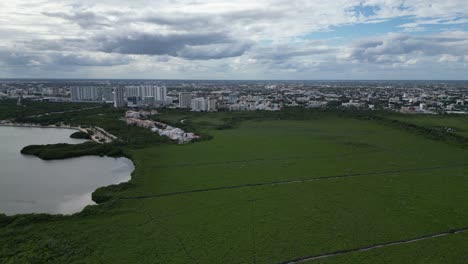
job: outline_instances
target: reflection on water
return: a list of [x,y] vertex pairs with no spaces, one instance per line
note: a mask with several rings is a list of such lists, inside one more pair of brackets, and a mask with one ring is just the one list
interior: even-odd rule
[[63,214],[72,214],[81,210],[88,205],[93,205],[96,203],[91,200],[91,198],[92,192],[88,193],[79,195],[65,195],[64,198],[63,202],[60,203],[57,210]]
[[69,135],[75,131],[65,129],[0,127],[0,212],[9,215],[16,214],[35,213],[70,214],[81,211],[85,206],[95,204],[91,199],[91,193],[97,188],[128,181],[131,173],[134,169],[133,163],[125,158],[103,158],[91,156],[64,160],[50,161],[44,161],[36,157],[20,155],[20,151],[24,146],[35,144],[69,143],[74,144],[83,142],[83,140],[70,139]]

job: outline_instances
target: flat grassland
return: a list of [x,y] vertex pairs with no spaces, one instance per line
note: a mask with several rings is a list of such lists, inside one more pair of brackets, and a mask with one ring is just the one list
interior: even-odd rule
[[398,120],[405,122],[427,127],[437,129],[446,129],[451,128],[453,131],[453,133],[466,137],[468,137],[468,115],[450,115],[449,117],[441,115],[395,115],[391,116]]
[[[379,122],[332,113],[305,113],[299,118],[286,118],[281,114],[266,114],[206,113],[195,114],[169,111],[158,115],[159,119],[189,127],[214,137],[210,140],[185,145],[165,144],[134,148],[126,147],[136,166],[130,187],[120,189],[113,194],[114,198],[97,206],[86,208],[82,213],[69,217],[20,216],[13,220],[0,220],[0,263],[281,263],[307,257],[406,240],[468,228],[468,149],[464,145],[438,140]],[[462,232],[406,244],[392,245],[361,252],[352,252],[306,262],[314,263],[468,263],[468,233]]]

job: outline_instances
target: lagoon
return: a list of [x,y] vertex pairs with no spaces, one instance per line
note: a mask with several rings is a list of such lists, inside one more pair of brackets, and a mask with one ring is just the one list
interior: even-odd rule
[[68,137],[75,131],[70,129],[15,127],[6,127],[0,126],[0,212],[7,215],[37,213],[62,214],[73,214],[81,211],[85,206],[95,204],[91,199],[92,192],[101,187],[125,182],[130,180],[134,165],[128,158],[114,158],[91,156],[62,160],[45,161],[33,156],[22,155],[19,150],[28,145],[33,145],[63,143],[78,144],[86,140],[74,139]]

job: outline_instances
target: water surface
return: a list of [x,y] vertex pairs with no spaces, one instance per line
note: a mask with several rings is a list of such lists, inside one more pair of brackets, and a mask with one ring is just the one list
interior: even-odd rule
[[69,214],[80,212],[85,206],[95,204],[91,199],[91,193],[100,187],[128,181],[131,173],[134,169],[133,163],[125,158],[113,158],[90,156],[63,160],[49,161],[44,161],[34,156],[21,155],[20,151],[23,147],[28,145],[64,143],[77,144],[86,140],[68,138],[75,130],[48,128],[0,127],[0,212],[8,215],[31,213]]

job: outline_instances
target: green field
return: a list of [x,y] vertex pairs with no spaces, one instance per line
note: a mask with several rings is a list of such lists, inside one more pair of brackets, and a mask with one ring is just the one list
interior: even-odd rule
[[392,117],[401,121],[410,123],[431,128],[447,129],[448,128],[455,130],[453,133],[466,137],[468,137],[468,115],[452,115],[448,116],[434,115],[396,115]]
[[[98,206],[88,207],[81,213],[70,217],[24,216],[0,219],[0,263],[280,263],[299,258],[411,239],[468,227],[468,147],[453,141],[437,140],[418,131],[396,127],[375,120],[338,113],[306,111],[275,113],[185,113],[177,111],[164,111],[156,118],[196,130],[213,138],[208,140],[185,145],[168,144],[155,137],[156,144],[126,144],[123,148],[132,158],[136,166],[131,183],[112,192],[112,199]],[[411,243],[384,247],[363,252],[354,252],[307,262],[312,263],[468,263],[468,232]],[[401,121],[422,126],[444,126],[454,123],[463,137],[465,124],[452,117],[434,118],[414,116]],[[116,134],[125,133],[118,123],[104,122],[105,117],[86,117],[86,111],[79,116],[63,118],[81,123],[101,122]],[[143,133],[142,142],[152,140]]]

